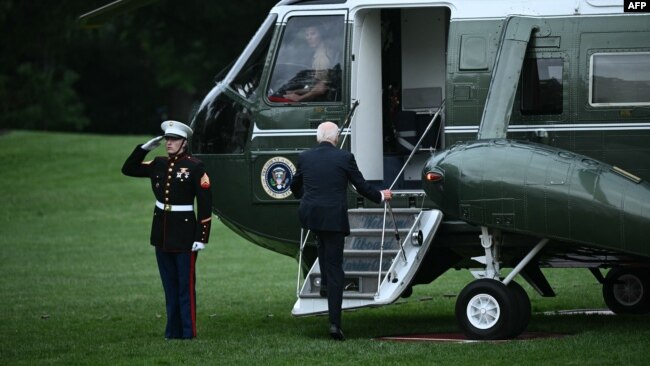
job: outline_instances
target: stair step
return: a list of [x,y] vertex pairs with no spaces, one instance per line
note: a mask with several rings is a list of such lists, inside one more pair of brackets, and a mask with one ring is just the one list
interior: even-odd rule
[[[374,280],[376,283],[377,275],[377,269],[372,271],[345,271],[345,276],[346,280],[349,278],[366,278],[370,280]],[[311,273],[309,277],[310,279],[319,278],[321,277],[321,273]],[[381,279],[389,272],[385,271],[381,271]],[[316,284],[316,281],[312,281],[312,283]]]
[[[369,237],[374,237],[381,238],[382,232],[382,228],[351,228],[350,235]],[[394,237],[394,233],[395,231],[394,227],[387,227],[384,236],[385,238]],[[398,228],[398,233],[402,234],[406,234],[410,231],[410,227],[405,228]]]
[[[368,293],[363,293],[344,291],[343,295],[343,299],[374,299],[376,292]],[[327,298],[321,297],[319,293],[305,293],[307,294],[302,294],[301,293],[300,298],[309,298],[313,299],[320,298],[324,300],[325,301],[327,301]]]
[[[371,272],[376,273],[379,269],[379,257],[367,258],[351,257],[353,258],[348,257],[343,259],[343,269],[345,273],[360,272],[366,273],[367,272]],[[392,263],[392,258],[384,257],[382,263],[381,271],[385,271],[389,269]]]
[[[355,276],[372,278],[376,279],[377,277],[377,270],[375,269],[376,270],[366,271],[345,271],[345,275],[348,276]],[[381,272],[382,279],[384,277],[383,276],[387,274],[387,270],[386,272],[385,270]]]
[[[371,251],[376,250],[380,250],[381,246],[381,238],[376,237],[356,236],[350,236],[346,237],[344,249],[346,250],[361,250],[359,251],[367,250]],[[400,244],[393,235],[384,238],[384,251],[391,250],[396,250],[400,248]],[[402,242],[404,241],[403,236],[399,235]]]
[[[348,298],[351,296],[364,296],[367,294],[374,295],[377,291],[377,271],[373,272],[346,272],[344,280],[344,297]],[[309,285],[304,288],[300,295],[301,298],[307,297],[312,298],[316,298],[320,297],[320,275],[311,274],[307,281]],[[387,273],[383,271],[381,281]]]
[[[381,254],[381,250],[377,249],[378,250],[344,250],[344,257],[348,257],[369,256],[376,257],[378,258]],[[384,249],[383,252],[384,257],[393,257],[400,252],[398,249],[389,249],[391,250]]]
[[[381,230],[384,225],[383,215],[372,216],[368,215],[362,216],[350,216],[349,220],[351,228],[364,228]],[[413,224],[415,220],[415,215],[401,216],[396,215],[394,223],[390,216],[387,216],[385,225],[388,230],[394,230],[395,224],[400,229],[409,229]]]
[[417,209],[392,209],[393,214],[391,217],[390,212],[386,212],[385,221],[384,220],[384,209],[354,209],[348,211],[349,215],[348,214],[351,227],[359,229],[364,228],[381,230],[384,224],[389,231],[396,225],[399,229],[409,229],[414,223],[419,210]]
[[[357,208],[355,209],[349,209],[348,212],[350,215],[365,214],[383,214],[385,208]],[[417,208],[393,208],[392,210],[394,215],[403,214],[418,214],[421,210]]]

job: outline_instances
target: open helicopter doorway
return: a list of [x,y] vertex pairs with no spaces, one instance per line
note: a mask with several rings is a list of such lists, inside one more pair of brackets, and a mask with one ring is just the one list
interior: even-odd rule
[[[378,187],[386,188],[391,185],[435,114],[441,106],[445,92],[447,37],[451,12],[445,7],[419,8],[364,9],[355,13],[352,40],[352,79],[351,92],[352,98],[360,102],[351,129],[351,149],[364,176]],[[424,138],[423,142],[396,182],[393,190],[421,190],[421,169],[432,152],[443,147],[442,127],[444,123],[444,113],[440,113],[434,124]]]

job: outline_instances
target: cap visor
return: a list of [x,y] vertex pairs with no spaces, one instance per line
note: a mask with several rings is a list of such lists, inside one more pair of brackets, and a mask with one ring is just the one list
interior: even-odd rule
[[170,137],[180,139],[186,138],[185,137],[175,134],[170,133],[166,133],[165,135],[164,133],[164,137]]

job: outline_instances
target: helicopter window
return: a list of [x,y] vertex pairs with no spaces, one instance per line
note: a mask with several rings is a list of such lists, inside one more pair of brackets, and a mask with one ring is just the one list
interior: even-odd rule
[[194,134],[192,140],[192,152],[196,154],[232,154],[243,153],[248,141],[248,137],[252,124],[250,111],[240,103],[236,102],[228,96],[224,94],[220,94],[200,108],[194,118]]
[[341,101],[341,80],[343,72],[343,63],[342,58],[344,42],[344,16],[311,16],[293,17],[289,19],[283,34],[275,64],[267,91],[267,96],[270,102],[290,103],[295,102],[330,102]]
[[525,59],[522,72],[522,94],[521,113],[525,115],[538,114],[561,114],[563,110],[563,59],[558,58]]
[[592,105],[650,105],[650,53],[611,53],[609,54],[593,54],[591,62],[591,87],[590,91],[591,97],[590,101]]
[[243,67],[238,72],[230,84],[231,88],[245,98],[249,100],[254,100],[257,96],[256,92],[259,85],[264,67],[265,61],[270,45],[273,33],[273,27],[269,27],[260,40],[258,45],[253,50]]

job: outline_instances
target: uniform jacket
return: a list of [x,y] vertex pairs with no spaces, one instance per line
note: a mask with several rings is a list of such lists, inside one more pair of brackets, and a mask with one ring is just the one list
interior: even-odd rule
[[[210,235],[212,197],[209,178],[201,161],[186,154],[174,157],[156,157],[153,161],[143,162],[148,151],[142,149],[139,144],[125,162],[122,168],[122,173],[128,176],[150,178],[153,192],[158,203],[154,208],[150,239],[151,244],[166,251],[191,251],[193,242],[197,241],[207,243]],[[196,197],[196,213],[192,211],[172,211],[168,205],[193,205]]]
[[348,182],[352,183],[360,194],[377,203],[381,202],[382,195],[365,180],[358,168],[354,155],[347,151],[340,150],[330,143],[322,142],[318,146],[303,152],[298,156],[297,170],[291,184],[291,190],[296,197],[301,199],[299,207],[299,217],[303,227],[314,231],[333,231],[342,232],[347,235],[351,232],[348,219],[347,194]]

